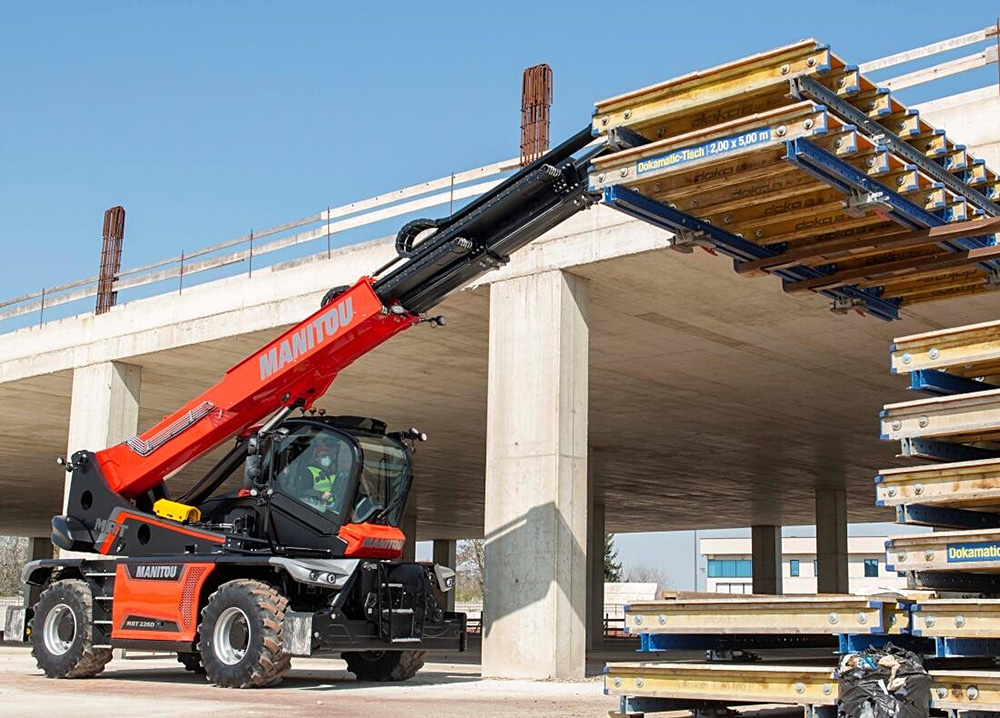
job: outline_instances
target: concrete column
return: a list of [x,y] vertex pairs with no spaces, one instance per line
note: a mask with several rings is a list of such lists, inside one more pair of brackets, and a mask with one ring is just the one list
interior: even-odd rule
[[[452,539],[435,539],[432,544],[433,558],[433,563],[455,569],[457,561],[457,541]],[[455,611],[455,589],[444,593],[444,609],[447,611]]]
[[782,564],[781,527],[773,525],[759,525],[752,527],[752,591],[756,594],[765,594],[780,595],[782,591]]
[[[105,362],[76,368],[73,375],[67,451],[67,458],[79,450],[99,451],[133,436],[138,433],[139,401],[141,378],[141,367],[118,362]],[[69,479],[68,474],[64,490],[64,506],[68,497]]]
[[400,528],[403,532],[405,536],[405,542],[402,556],[399,560],[404,563],[411,563],[415,561],[416,555],[417,529],[417,512],[416,497],[414,487],[411,486],[410,494],[408,498],[402,519]]
[[849,593],[846,491],[842,489],[821,489],[816,491],[816,537],[818,570],[817,593]]
[[491,286],[485,514],[485,597],[482,675],[491,677],[575,679],[584,676],[586,633],[586,605],[588,356],[587,281],[571,274],[553,271],[499,282]]
[[601,648],[604,642],[604,543],[606,528],[604,503],[592,499],[587,517],[588,529],[587,560],[588,569],[587,578],[587,621],[587,650]]

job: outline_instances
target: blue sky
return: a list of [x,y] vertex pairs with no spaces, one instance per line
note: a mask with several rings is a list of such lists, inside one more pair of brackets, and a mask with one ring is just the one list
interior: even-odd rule
[[[549,3],[536,1],[495,3],[165,2],[0,2],[0,66],[5,67],[4,110],[0,115],[0,198],[5,296],[96,274],[103,209],[120,202],[129,211],[123,266],[160,259],[401,186],[517,155],[520,77],[523,67],[547,61],[554,70],[553,138],[558,139],[587,124],[594,100],[813,35],[853,62],[978,29],[995,20],[998,7],[992,2],[951,3],[946,13],[939,2],[907,1],[905,14],[880,4],[877,20],[837,4],[779,13],[761,3]],[[994,66],[951,85],[982,86],[997,78]]]
[[[4,109],[0,116],[0,200],[3,298],[97,273],[102,213],[109,206],[122,203],[129,211],[123,263],[127,267],[174,255],[387,190],[517,155],[520,79],[524,67],[546,61],[554,70],[553,138],[558,140],[587,124],[595,100],[812,35],[854,63],[982,28],[996,19],[996,1],[930,2],[883,3],[869,8],[804,4],[781,11],[764,3],[534,2],[499,3],[163,2],[0,2],[0,64],[4,70]],[[997,82],[996,66],[902,95],[910,102]],[[680,576],[691,571],[686,549],[649,551]],[[636,561],[644,546],[633,538],[621,543],[623,558]],[[660,540],[690,547],[690,536]]]

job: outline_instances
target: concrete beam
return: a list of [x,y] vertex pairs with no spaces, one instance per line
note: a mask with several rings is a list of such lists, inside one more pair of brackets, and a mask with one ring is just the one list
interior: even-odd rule
[[482,674],[490,677],[582,679],[586,646],[588,345],[588,282],[581,278],[555,270],[491,285],[487,420],[487,454],[485,500],[485,570],[484,627]]
[[817,580],[817,593],[849,593],[846,490],[840,489],[821,489],[816,491],[816,536],[818,575]]
[[[457,557],[457,540],[451,539],[434,539],[432,546],[432,557],[435,564],[444,566],[452,569],[456,569]],[[455,589],[444,593],[445,605],[444,607],[446,611],[455,611]]]
[[[141,367],[119,362],[102,362],[74,368],[71,399],[67,451],[67,458],[79,450],[99,451],[123,441],[138,433],[139,407],[139,398],[141,383]],[[68,475],[64,488],[64,506],[68,496],[69,482]]]
[[752,593],[757,594],[779,595],[783,593],[782,582],[782,562],[781,527],[773,525],[754,525],[752,529],[751,537],[752,569]]

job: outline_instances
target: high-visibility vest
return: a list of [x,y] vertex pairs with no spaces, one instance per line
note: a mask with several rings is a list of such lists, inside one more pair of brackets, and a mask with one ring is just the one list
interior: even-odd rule
[[312,476],[314,484],[313,489],[320,492],[327,492],[332,491],[337,476],[333,473],[325,474],[322,468],[314,466],[309,466],[308,469]]

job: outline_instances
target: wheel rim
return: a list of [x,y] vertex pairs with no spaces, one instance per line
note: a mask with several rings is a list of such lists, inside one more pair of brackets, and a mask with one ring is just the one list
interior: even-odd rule
[[66,604],[57,604],[46,616],[43,628],[43,639],[46,650],[52,655],[59,656],[66,654],[72,646],[77,634],[77,622],[75,612]]
[[250,627],[249,620],[245,612],[237,607],[229,607],[222,612],[213,630],[213,642],[216,654],[220,661],[231,666],[240,663],[246,655],[250,637]]

